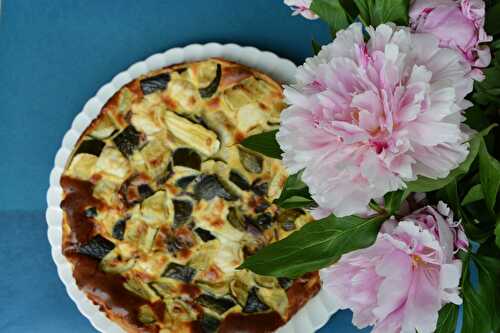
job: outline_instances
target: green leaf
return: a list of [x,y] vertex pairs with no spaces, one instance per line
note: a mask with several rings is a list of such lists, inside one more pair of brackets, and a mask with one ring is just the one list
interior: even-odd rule
[[500,222],[497,222],[497,224],[495,230],[495,242],[498,248],[500,248]]
[[500,259],[500,250],[495,243],[495,237],[493,236],[489,238],[489,239],[482,243],[477,252],[478,255],[481,255],[495,258]]
[[465,196],[461,204],[465,205],[484,199],[484,196],[482,191],[481,184],[476,184],[478,185],[473,186]]
[[481,141],[481,146],[479,154],[480,180],[481,180],[483,194],[488,207],[493,214],[497,196],[498,192],[500,188],[500,162],[490,155],[483,138]]
[[447,185],[457,177],[467,173],[477,156],[480,149],[482,138],[489,133],[491,129],[497,126],[495,123],[484,130],[476,134],[469,142],[469,154],[464,162],[461,163],[456,169],[452,170],[447,177],[439,179],[433,179],[421,176],[416,180],[407,183],[407,190],[411,192],[429,192],[441,189]]
[[456,328],[459,310],[459,306],[451,303],[447,303],[439,312],[439,316],[435,333],[454,333]]
[[316,55],[321,51],[321,46],[318,42],[313,39],[312,38],[311,44],[312,42],[312,48],[315,56]]
[[241,145],[255,151],[272,158],[280,159],[283,152],[280,147],[276,140],[276,135],[278,130],[272,131],[254,135],[247,138],[242,141]]
[[310,9],[320,17],[324,21],[328,24],[334,34],[340,30],[345,29],[351,22],[349,16],[343,7],[339,0],[313,0]]
[[294,278],[298,277],[308,272],[314,271],[330,265],[338,260],[343,254],[372,245],[376,239],[380,227],[387,217],[378,215],[369,219],[364,219],[354,216],[339,218],[332,215],[327,218],[309,223],[283,240],[272,244],[264,248],[252,256],[247,258],[240,268],[246,268],[258,274]]
[[311,197],[308,187],[301,179],[302,175],[302,171],[298,173],[290,176],[289,176],[284,186],[280,196],[275,203],[283,208],[296,208],[309,207],[314,204],[314,200]]
[[288,209],[297,208],[301,208],[310,207],[315,205],[315,201],[313,199],[305,197],[297,196],[292,196],[280,202],[279,205],[282,208]]
[[403,201],[406,199],[410,192],[409,192],[405,190],[399,190],[401,191],[396,191],[388,193],[384,196],[384,207],[390,216],[396,213],[399,209]]
[[486,30],[488,34],[493,35],[499,33],[500,33],[500,20],[497,19],[500,17],[500,3],[499,3],[494,6],[488,9],[487,12],[485,26],[485,30]]
[[348,14],[352,22],[359,14],[359,10],[353,0],[340,0],[342,6]]
[[473,98],[476,102],[480,104],[485,105],[489,103],[500,104],[500,67],[496,62],[495,66],[488,68],[483,70],[483,74],[485,75],[485,79],[483,81],[474,83],[475,91]]
[[354,0],[360,12],[360,17],[364,23],[375,27],[384,23],[393,22],[398,25],[407,26],[409,23],[409,0]]
[[487,306],[483,301],[480,296],[473,288],[470,282],[464,283],[463,292],[463,320],[462,333],[490,333],[490,326]]
[[487,310],[486,313],[488,320],[484,320],[489,324],[488,329],[484,332],[488,332],[498,327],[500,318],[500,298],[491,295],[500,295],[500,285],[498,282],[500,279],[500,260],[492,257],[474,255],[472,257],[477,268],[479,280],[478,296],[480,301],[485,305]]
[[450,184],[439,190],[436,194],[436,199],[441,200],[449,205],[452,210],[457,214],[462,221],[462,225],[464,226],[467,236],[471,239],[480,242],[485,241],[491,234],[491,230],[483,230],[481,226],[475,223],[464,210],[460,205],[460,201],[458,193],[458,188],[456,180],[453,180]]
[[477,107],[471,107],[465,111],[466,124],[473,129],[479,131],[485,128],[487,128],[490,124],[490,122],[486,116],[485,118],[485,111],[483,108]]

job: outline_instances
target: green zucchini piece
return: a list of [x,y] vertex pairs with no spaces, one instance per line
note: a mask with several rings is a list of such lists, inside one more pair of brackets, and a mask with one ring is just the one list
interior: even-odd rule
[[235,184],[241,189],[245,191],[247,191],[250,189],[250,185],[248,181],[239,173],[233,170],[231,170],[229,178],[229,180]]
[[264,196],[268,194],[269,184],[266,182],[258,182],[261,180],[256,180],[251,186],[251,190],[256,194],[260,196]]
[[94,237],[87,243],[78,247],[78,253],[100,260],[105,257],[108,253],[114,249],[115,245],[110,241],[100,235]]
[[214,296],[207,294],[201,294],[196,300],[196,302],[205,307],[221,315],[236,305],[236,303],[231,299],[226,297],[222,297],[218,298]]
[[86,217],[91,218],[96,217],[98,213],[96,207],[90,207],[86,209],[85,209],[84,213]]
[[200,326],[203,333],[216,333],[220,325],[220,320],[216,318],[213,316],[206,314],[203,315],[203,316],[198,322]]
[[122,220],[117,221],[113,227],[112,234],[112,236],[116,239],[120,240],[124,240],[124,236],[126,224],[126,220],[124,219],[120,219]]
[[231,225],[238,230],[243,231],[245,230],[245,226],[244,217],[242,213],[239,209],[234,207],[230,207],[227,214],[226,218]]
[[182,281],[188,283],[192,281],[196,273],[195,269],[191,267],[175,263],[170,263],[165,271],[162,276]]
[[174,199],[172,201],[174,208],[174,227],[178,227],[184,224],[190,220],[193,208],[193,206],[191,202],[186,200],[182,200]]
[[147,95],[155,92],[161,90],[165,90],[167,87],[170,80],[170,74],[166,73],[151,77],[141,80],[140,83],[141,89],[144,95]]
[[228,201],[232,201],[237,200],[236,196],[229,192],[215,175],[204,175],[199,176],[196,183],[194,190],[195,197],[198,199],[203,199],[208,201],[216,197],[216,196],[224,199]]
[[186,176],[178,179],[175,184],[178,187],[185,189],[196,179],[196,176],[194,175],[190,176]]
[[174,151],[173,157],[173,166],[182,166],[190,168],[196,170],[201,170],[201,157],[197,152],[192,149],[188,148],[179,148]]
[[216,239],[216,237],[209,231],[199,227],[197,228],[195,228],[194,231],[200,238],[203,242],[207,242]]
[[222,73],[222,69],[220,64],[217,64],[216,72],[216,76],[215,77],[210,83],[208,86],[199,89],[200,96],[203,98],[209,98],[213,96],[217,90],[220,84]]
[[85,153],[93,155],[98,156],[100,155],[105,145],[104,141],[93,139],[89,140],[86,140],[81,142],[75,153],[75,155],[82,153]]
[[280,284],[281,288],[285,289],[285,290],[289,288],[293,285],[294,281],[294,280],[287,278],[278,278],[279,286]]
[[131,125],[126,128],[119,134],[113,138],[113,141],[122,154],[127,157],[133,154],[135,150],[139,148],[141,134]]
[[239,153],[240,161],[243,166],[248,172],[255,173],[261,173],[263,170],[263,158],[260,156],[254,153],[240,147],[239,148]]
[[256,287],[252,287],[249,292],[248,295],[246,303],[243,309],[244,314],[245,313],[253,313],[264,312],[269,310],[269,307],[259,299],[258,294],[258,288]]

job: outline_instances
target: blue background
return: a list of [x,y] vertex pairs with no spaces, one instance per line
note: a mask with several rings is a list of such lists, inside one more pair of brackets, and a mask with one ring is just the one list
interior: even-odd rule
[[[0,187],[0,333],[37,332],[95,332],[87,320],[81,315],[67,295],[51,260],[44,217],[46,191],[54,157],[64,134],[69,128],[71,121],[97,89],[131,64],[153,54],[173,47],[214,41],[223,43],[232,42],[272,51],[299,64],[311,53],[310,41],[313,37],[322,42],[328,41],[328,29],[319,22],[311,22],[299,17],[291,17],[289,9],[279,0],[165,0],[161,1],[143,0],[4,0],[0,22],[0,172],[2,181]],[[351,312],[340,312],[321,332],[359,332],[350,325]]]

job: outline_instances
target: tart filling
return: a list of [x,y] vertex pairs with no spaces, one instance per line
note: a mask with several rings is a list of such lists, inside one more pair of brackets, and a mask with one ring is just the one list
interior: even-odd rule
[[245,258],[268,244],[283,238],[310,221],[311,217],[303,210],[282,210],[272,203],[279,195],[287,176],[281,162],[245,149],[239,143],[248,136],[273,129],[279,121],[279,115],[284,106],[281,87],[264,74],[237,64],[218,59],[178,65],[153,72],[132,82],[120,90],[105,106],[99,116],[82,135],[60,181],[64,191],[63,253],[72,263],[77,284],[109,317],[130,332],[272,332],[284,323],[320,289],[319,274],[313,273],[293,281],[258,275],[248,271],[236,269]]

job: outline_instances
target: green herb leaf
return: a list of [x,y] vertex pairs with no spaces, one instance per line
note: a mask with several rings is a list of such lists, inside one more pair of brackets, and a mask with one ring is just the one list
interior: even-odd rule
[[469,142],[469,154],[465,161],[460,164],[456,169],[452,170],[447,177],[439,179],[433,179],[425,177],[418,177],[418,179],[407,183],[407,190],[411,192],[429,192],[441,189],[447,185],[457,177],[467,173],[477,156],[480,149],[482,138],[489,133],[491,129],[497,126],[495,123],[484,130],[476,134]]
[[343,254],[372,245],[376,239],[381,224],[386,220],[387,216],[376,216],[369,219],[364,219],[354,216],[339,218],[333,215],[321,220],[311,222],[281,241],[271,244],[245,260],[240,269],[246,268],[258,274],[294,278],[330,265],[338,260]]
[[276,135],[278,130],[272,131],[254,135],[247,138],[240,143],[245,147],[255,151],[272,158],[280,159],[283,152],[280,147],[276,140]]
[[484,199],[484,196],[482,191],[481,184],[476,184],[478,185],[473,186],[465,196],[461,203],[462,205],[466,205],[480,200]]
[[447,303],[439,312],[439,316],[435,333],[454,333],[456,328],[459,310],[459,306],[451,303]]
[[500,16],[500,3],[499,3],[494,6],[488,9],[487,12],[485,26],[485,30],[486,30],[488,34],[493,35],[499,33],[500,33],[500,22],[498,19]]
[[479,154],[480,176],[483,194],[488,207],[493,214],[498,192],[500,188],[500,162],[490,155],[483,138],[481,141],[481,146]]
[[312,42],[312,48],[315,56],[316,55],[321,51],[321,46],[316,40],[312,39],[311,44]]
[[334,34],[340,30],[345,29],[351,22],[349,16],[341,4],[340,0],[313,0],[310,9],[320,17],[324,21],[328,24]]
[[396,213],[399,209],[403,201],[406,199],[410,192],[403,190],[399,190],[401,191],[396,191],[388,193],[384,196],[384,207],[389,215],[392,215]]
[[407,26],[409,23],[409,0],[354,0],[360,12],[360,17],[365,25],[370,25],[375,27],[381,24],[389,22],[393,22],[398,25]]
[[297,208],[308,207],[314,204],[314,201],[311,197],[308,187],[301,179],[302,175],[302,171],[298,173],[290,176],[289,176],[285,184],[280,196],[276,201],[276,204],[283,208]]

